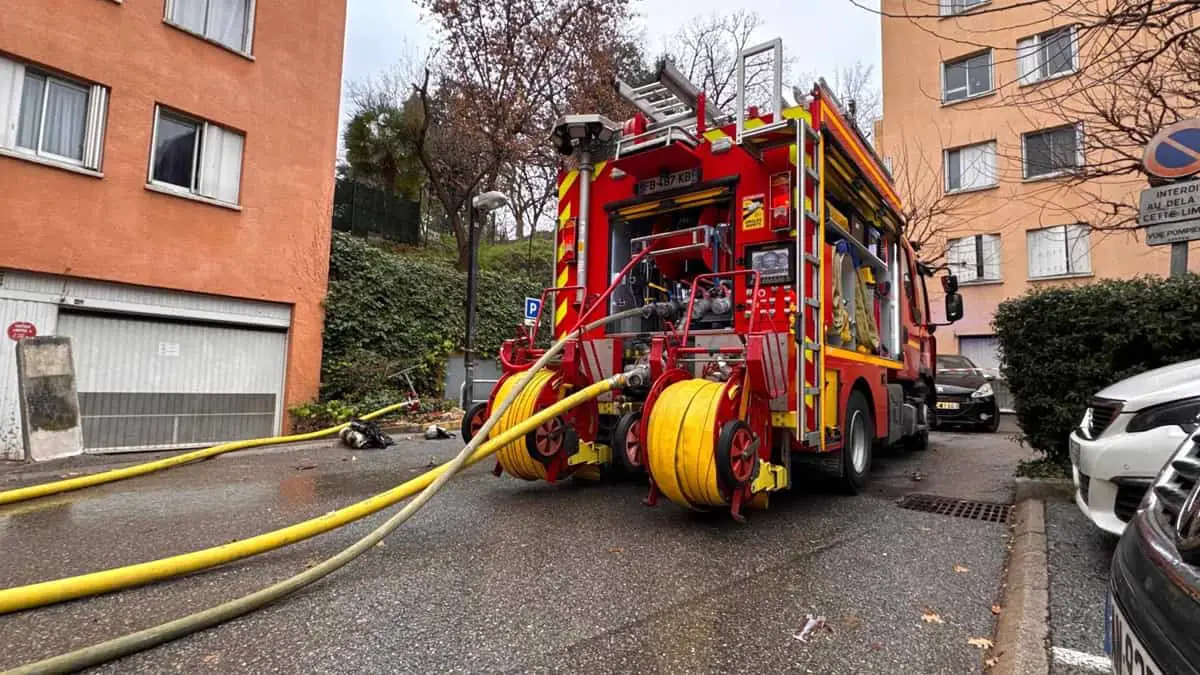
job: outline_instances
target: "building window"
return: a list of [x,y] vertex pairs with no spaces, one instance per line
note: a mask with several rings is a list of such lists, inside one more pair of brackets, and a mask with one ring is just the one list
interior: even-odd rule
[[967,11],[979,5],[985,4],[990,0],[940,0],[940,16],[949,16],[959,14]]
[[1081,131],[1078,126],[1073,125],[1027,133],[1022,136],[1023,152],[1023,176],[1027,179],[1057,175],[1071,171],[1083,165]]
[[997,185],[996,159],[996,143],[992,141],[944,151],[945,192],[949,193],[986,188]]
[[16,61],[0,58],[0,147],[48,161],[95,170],[100,168],[107,103],[107,89],[101,85],[86,83],[62,77]]
[[944,103],[962,100],[982,95],[992,91],[992,52],[989,51],[943,63],[942,86],[942,99]]
[[242,134],[209,122],[195,119],[158,107],[156,111],[150,163],[150,183],[162,187],[198,195],[230,204],[238,204],[244,139]]
[[1000,260],[1001,262],[1000,236],[996,234],[979,234],[949,240],[947,247],[947,264],[949,271],[957,276],[960,282],[989,281],[1001,280]]
[[253,29],[254,0],[166,0],[165,11],[165,20],[169,23],[239,52],[250,54]]
[[1019,40],[1017,44],[1017,56],[1019,80],[1020,84],[1030,84],[1071,73],[1077,69],[1077,45],[1075,27],[1062,28]]
[[1091,274],[1089,229],[1086,225],[1076,224],[1027,231],[1028,267],[1030,278],[1036,278]]

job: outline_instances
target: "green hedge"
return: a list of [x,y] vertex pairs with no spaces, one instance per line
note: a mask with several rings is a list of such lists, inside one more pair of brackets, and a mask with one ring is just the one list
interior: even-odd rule
[[1110,384],[1151,369],[1200,356],[1200,277],[1192,275],[1172,278],[1145,277],[1128,280],[1108,280],[1089,285],[1039,290],[1001,303],[992,322],[1002,350],[1000,370],[1014,398],[1017,419],[1026,442],[1051,460],[1066,463],[1069,435],[1081,419],[1090,397]]
[[[347,234],[333,233],[328,295],[326,299],[321,394],[322,401],[400,400],[401,396],[393,394],[401,384],[387,376],[409,366],[420,365],[421,369],[411,375],[421,395],[442,396],[446,356],[460,349],[465,329],[465,275],[455,270],[452,261],[429,256],[410,256],[388,252]],[[483,270],[478,282],[476,347],[481,356],[494,356],[504,339],[511,337],[522,318],[523,297],[539,295],[545,282],[523,273]]]

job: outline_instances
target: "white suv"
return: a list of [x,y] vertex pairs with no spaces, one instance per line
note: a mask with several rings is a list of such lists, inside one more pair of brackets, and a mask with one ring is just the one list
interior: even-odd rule
[[1071,434],[1069,444],[1077,504],[1084,514],[1104,531],[1119,536],[1136,511],[1145,493],[1171,454],[1195,427],[1200,408],[1200,360],[1192,360],[1149,371],[1116,383],[1100,391],[1092,399],[1078,428]]

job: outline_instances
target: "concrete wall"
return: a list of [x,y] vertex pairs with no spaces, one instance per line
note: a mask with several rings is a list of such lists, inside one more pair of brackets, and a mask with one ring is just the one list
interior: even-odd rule
[[[451,355],[447,362],[444,389],[444,397],[457,403],[460,397],[461,388],[465,380],[465,368],[462,354]],[[501,373],[498,363],[494,359],[476,360],[474,375],[477,382],[474,393],[475,400],[486,400],[493,386],[493,383],[479,383],[478,380],[495,380],[499,378]]]
[[22,339],[17,346],[18,375],[26,460],[41,461],[77,455],[82,452],[82,431],[70,340],[62,337],[40,336]]
[[[257,1],[252,61],[163,23],[163,0],[124,2],[10,2],[0,14],[0,53],[110,87],[101,179],[8,157],[0,157],[4,204],[0,212],[0,231],[11,245],[0,246],[0,267],[287,303],[294,306],[288,354],[287,406],[316,397],[319,380],[323,315],[321,304],[326,288],[346,0],[295,0],[285,3]],[[242,131],[245,137],[239,211],[146,190],[154,105],[159,103]]]

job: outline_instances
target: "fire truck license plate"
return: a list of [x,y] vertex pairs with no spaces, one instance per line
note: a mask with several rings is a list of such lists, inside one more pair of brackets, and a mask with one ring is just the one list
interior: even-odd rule
[[696,168],[661,175],[654,178],[638,181],[636,188],[636,195],[647,195],[690,185],[699,182],[700,170]]

